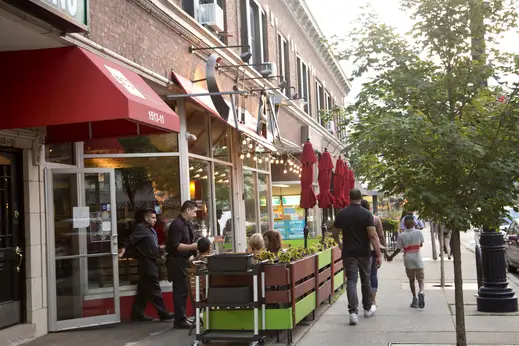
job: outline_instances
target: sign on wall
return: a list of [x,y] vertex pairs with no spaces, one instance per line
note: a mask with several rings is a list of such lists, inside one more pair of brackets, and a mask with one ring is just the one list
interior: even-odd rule
[[88,30],[89,20],[89,0],[26,0],[24,1],[11,1],[15,6],[20,7],[35,16],[59,28],[64,29],[70,32],[79,31],[84,31]]

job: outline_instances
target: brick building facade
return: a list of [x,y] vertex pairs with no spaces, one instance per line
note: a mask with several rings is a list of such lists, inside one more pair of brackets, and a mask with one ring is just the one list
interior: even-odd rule
[[[10,123],[0,121],[0,173],[19,171],[19,177],[8,175],[20,193],[20,210],[0,210],[12,220],[2,225],[0,236],[0,270],[0,280],[10,283],[10,290],[0,291],[0,306],[11,313],[0,313],[0,345],[27,340],[53,331],[114,322],[127,318],[135,290],[134,259],[119,261],[113,255],[120,239],[129,233],[137,208],[155,208],[162,222],[156,227],[162,241],[168,224],[177,214],[180,203],[188,199],[196,200],[200,207],[196,224],[201,234],[216,237],[219,251],[245,251],[250,233],[279,227],[286,240],[300,236],[302,222],[297,197],[300,193],[298,172],[287,172],[289,162],[298,158],[302,144],[309,138],[318,153],[327,148],[337,156],[341,150],[341,119],[321,119],[320,112],[342,104],[349,90],[347,79],[323,42],[323,36],[303,0],[76,0],[70,1],[0,0],[0,72],[18,71],[29,80],[28,62],[38,63],[41,73],[36,73],[32,91],[44,94],[30,100],[43,105],[19,113],[11,95],[26,95],[28,91],[12,72],[8,77],[20,90],[0,96],[0,101],[13,115]],[[88,76],[87,69],[97,76],[96,83],[107,78],[128,98],[130,113],[140,98],[151,98],[159,111],[148,112],[149,119],[130,119],[131,129],[125,119],[101,119],[113,101],[100,92],[97,99],[88,99],[91,89],[98,87]],[[209,92],[205,74],[212,53],[220,56],[219,64],[232,67],[217,69],[216,77],[220,91],[237,94],[223,96],[227,104],[236,107],[240,122],[231,116],[226,120],[208,96],[185,96]],[[79,84],[77,100],[64,100],[71,110],[56,106],[65,90],[46,91],[48,85],[68,85],[75,90],[73,82]],[[273,104],[275,111],[267,120],[267,130],[260,134],[258,122],[260,94]],[[73,119],[81,112],[73,107],[92,108],[92,120],[80,124]],[[312,233],[318,233],[322,219],[321,212],[316,208],[310,214]],[[223,18],[209,17],[209,25],[199,23],[207,4]],[[49,76],[50,68],[70,84],[38,81]],[[166,280],[161,285],[166,300],[171,301],[171,285]],[[239,55],[251,50],[250,66],[243,63]],[[82,66],[66,57],[74,55],[86,61]],[[260,72],[274,66],[270,78],[263,78]],[[80,214],[86,210],[88,226],[81,223]],[[72,66],[67,74],[59,70],[59,64]],[[35,59],[35,53],[45,57],[47,50],[52,58]],[[211,49],[222,46],[243,46],[236,48]],[[99,85],[99,91],[114,87]],[[97,75],[95,69],[108,69]]]

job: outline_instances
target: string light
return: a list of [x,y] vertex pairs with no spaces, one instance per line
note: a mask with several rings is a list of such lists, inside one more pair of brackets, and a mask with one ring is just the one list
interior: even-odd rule
[[251,142],[248,147],[250,148],[248,149],[252,149],[253,148],[253,144]]
[[257,157],[255,155],[253,158],[254,161],[257,161]]
[[258,161],[259,164],[262,164],[263,160],[260,158]]
[[240,156],[240,160],[241,158],[243,160],[245,157],[246,156],[242,153]]
[[248,152],[246,156],[248,158],[252,157],[251,156],[250,152]]
[[247,143],[248,142],[244,139],[242,142],[243,145],[246,145]]
[[275,163],[278,164],[279,164],[279,159],[276,159]]
[[287,170],[285,168],[284,170],[284,174],[287,174]]

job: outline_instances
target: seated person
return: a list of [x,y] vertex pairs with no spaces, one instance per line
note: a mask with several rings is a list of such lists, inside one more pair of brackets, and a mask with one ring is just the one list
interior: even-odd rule
[[258,233],[255,233],[249,237],[248,248],[247,252],[253,255],[253,258],[258,259],[259,257],[260,252],[265,249],[265,245],[264,240],[262,235]]
[[275,254],[282,250],[282,239],[281,235],[278,231],[274,230],[270,230],[266,232],[263,235],[264,240],[266,249],[271,252]]
[[206,257],[212,255],[211,242],[208,238],[204,237],[201,237],[197,242],[197,248],[198,252],[197,256],[192,260],[195,261],[202,261],[206,262],[207,261]]

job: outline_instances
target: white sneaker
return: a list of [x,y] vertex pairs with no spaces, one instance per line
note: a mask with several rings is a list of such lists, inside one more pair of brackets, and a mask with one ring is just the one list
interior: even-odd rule
[[372,305],[369,311],[364,311],[364,317],[367,318],[371,317],[375,315],[376,311],[377,310],[376,305],[372,304]]
[[350,313],[350,325],[357,325],[359,321],[358,316],[358,314],[354,313]]

